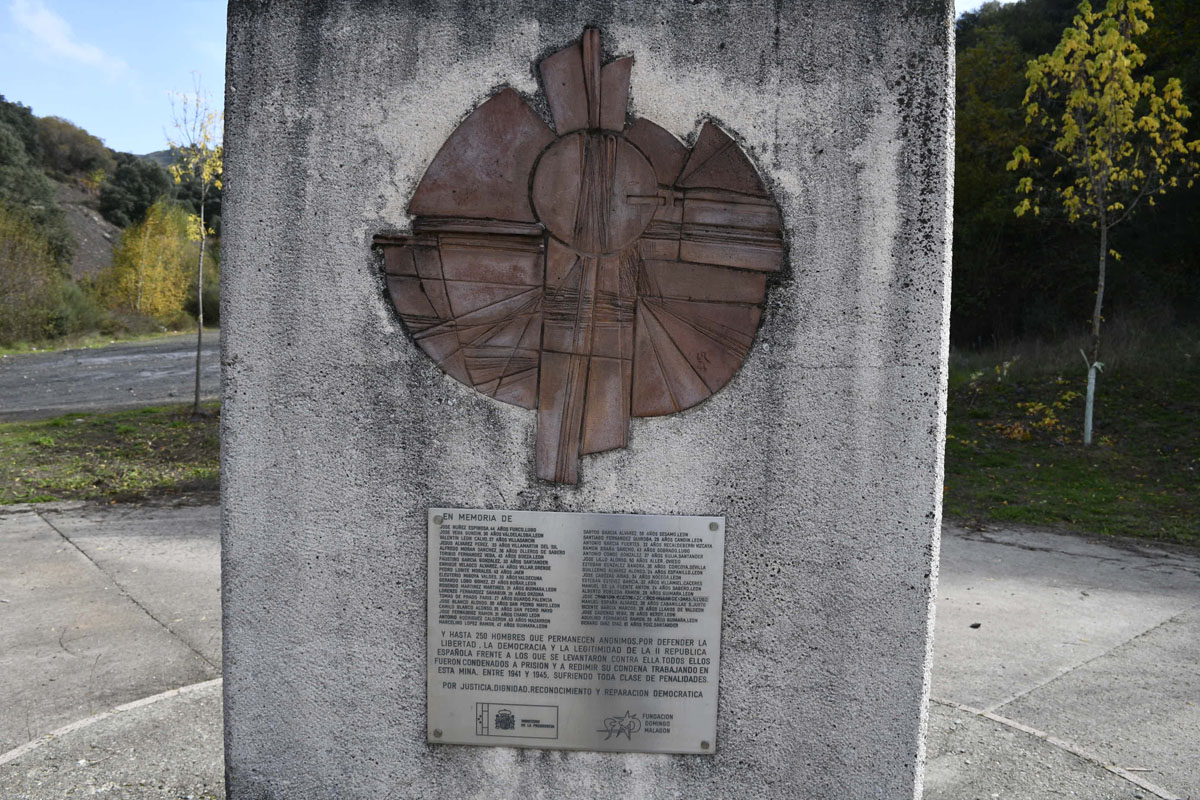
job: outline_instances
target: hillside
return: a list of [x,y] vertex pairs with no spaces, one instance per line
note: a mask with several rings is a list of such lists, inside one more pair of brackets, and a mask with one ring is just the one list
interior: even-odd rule
[[175,161],[171,150],[167,149],[153,152],[138,156],[138,158],[154,162],[165,168],[170,166]]
[[114,249],[120,240],[121,229],[104,219],[96,209],[97,199],[73,185],[55,182],[55,200],[64,211],[68,226],[77,243],[70,267],[72,280],[91,278],[112,263]]

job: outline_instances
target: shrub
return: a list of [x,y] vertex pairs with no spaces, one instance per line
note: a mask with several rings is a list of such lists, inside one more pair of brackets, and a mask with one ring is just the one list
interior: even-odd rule
[[60,279],[50,247],[46,240],[38,231],[30,217],[19,210],[0,201],[0,343],[9,343],[22,339],[42,339],[52,332],[52,308],[58,299]]

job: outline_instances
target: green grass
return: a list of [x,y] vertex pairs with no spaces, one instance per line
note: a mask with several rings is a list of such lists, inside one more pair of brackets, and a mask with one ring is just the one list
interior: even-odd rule
[[[52,352],[71,349],[92,349],[104,347],[112,344],[149,341],[184,334],[195,334],[195,326],[189,329],[157,331],[149,333],[135,333],[109,334],[93,333],[72,335],[49,340],[34,342],[19,341],[8,345],[0,345],[0,357],[21,354]],[[219,333],[219,328],[206,326],[204,330],[205,338]]]
[[1185,341],[1182,346],[1161,347],[1153,361],[1128,355],[1102,372],[1097,385],[1095,444],[1084,449],[1081,436],[1086,378],[1082,358],[1017,362],[997,356],[968,358],[952,359],[948,415],[945,502],[946,517],[968,524],[1013,523],[1052,527],[1093,534],[1108,534],[1200,544],[1200,364],[1195,342]]
[[190,406],[156,407],[107,413],[77,413],[41,421],[0,423],[0,504],[80,499],[114,502],[138,501],[154,497],[212,493],[218,489],[219,467],[218,406],[214,403],[203,406],[207,416],[193,420]]
[[[1097,386],[1096,444],[1086,449],[1080,444],[1085,378],[1082,361],[1069,347],[1039,348],[1030,343],[985,354],[954,354],[951,367],[946,464],[945,510],[948,518],[969,525],[1022,523],[1096,534],[1132,536],[1200,545],[1200,336],[1147,337],[1142,347],[1119,343]],[[0,504],[72,499],[131,501],[157,496],[215,492],[218,484],[219,446],[215,403],[208,406],[210,417],[192,420],[189,405],[94,414],[71,414],[45,421],[0,423]]]

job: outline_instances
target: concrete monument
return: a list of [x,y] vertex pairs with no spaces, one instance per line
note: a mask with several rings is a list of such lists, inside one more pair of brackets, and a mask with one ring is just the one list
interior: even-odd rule
[[392,2],[271,4],[232,0],[229,13],[223,361],[223,462],[227,789],[234,800],[294,797],[919,797],[940,502],[947,341],[952,9],[946,0],[767,3],[505,0],[487,5]]

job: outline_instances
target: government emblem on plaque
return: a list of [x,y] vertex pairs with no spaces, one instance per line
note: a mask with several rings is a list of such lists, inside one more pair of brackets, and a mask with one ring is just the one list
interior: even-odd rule
[[410,201],[412,235],[378,235],[391,302],[415,341],[448,375],[498,400],[538,411],[536,470],[539,479],[576,484],[579,456],[627,446],[629,418],[670,414],[695,406],[726,385],[746,358],[760,321],[768,276],[781,269],[784,251],[779,210],[744,151],[716,124],[705,121],[690,149],[658,124],[628,115],[632,57],[602,63],[600,30],[587,28],[580,40],[541,61],[540,74],[553,121],[553,130],[513,89],[504,89],[483,103],[458,126],[433,159]]

